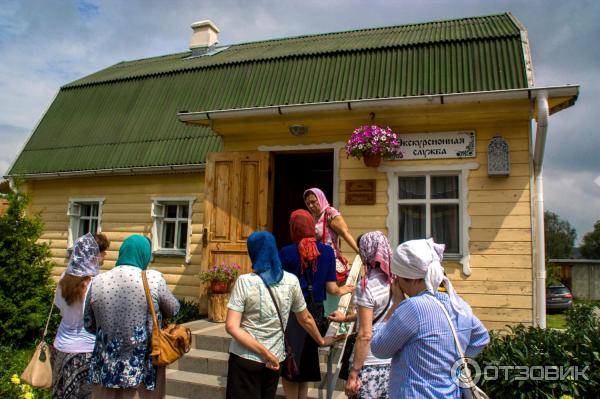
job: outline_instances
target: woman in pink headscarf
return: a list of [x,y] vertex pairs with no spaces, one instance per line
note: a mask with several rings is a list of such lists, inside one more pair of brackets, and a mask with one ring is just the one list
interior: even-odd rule
[[337,262],[336,263],[336,269],[338,276],[338,282],[344,282],[347,274],[347,260],[342,256],[340,248],[340,238],[343,238],[346,243],[358,254],[359,250],[340,212],[331,206],[322,190],[318,188],[310,188],[304,192],[304,200],[315,221],[316,239],[333,248]]

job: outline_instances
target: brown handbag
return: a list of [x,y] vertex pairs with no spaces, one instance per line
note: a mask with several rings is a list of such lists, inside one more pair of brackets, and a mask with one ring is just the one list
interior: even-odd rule
[[190,350],[191,344],[191,333],[190,329],[178,324],[171,324],[161,330],[153,304],[147,279],[146,271],[142,271],[142,277],[146,296],[149,308],[151,312],[153,320],[153,325],[151,347],[152,350],[150,355],[153,365],[158,366],[167,366],[177,360]]

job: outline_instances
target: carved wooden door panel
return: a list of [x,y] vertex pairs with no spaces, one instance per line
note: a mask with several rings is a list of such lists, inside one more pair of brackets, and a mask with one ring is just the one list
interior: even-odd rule
[[204,218],[206,231],[205,248],[203,259],[203,271],[215,264],[236,262],[242,266],[242,273],[251,272],[251,264],[247,253],[246,240],[251,233],[258,230],[270,230],[269,201],[269,169],[270,157],[268,152],[248,151],[246,152],[225,152],[208,154],[205,178],[205,211]]

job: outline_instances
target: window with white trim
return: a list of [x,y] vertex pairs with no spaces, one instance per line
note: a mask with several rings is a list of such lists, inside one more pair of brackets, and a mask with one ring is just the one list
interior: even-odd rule
[[183,197],[185,198],[165,198],[153,199],[151,214],[153,218],[153,236],[152,240],[153,248],[153,252],[158,255],[185,255],[189,258],[189,251],[191,235],[191,227],[192,205],[196,198]]
[[76,199],[69,199],[69,204],[67,214],[69,217],[68,248],[72,248],[74,241],[78,238],[88,233],[96,234],[101,232],[101,223],[103,198],[85,199],[86,198]]
[[456,173],[419,173],[421,174],[397,175],[397,214],[398,242],[401,243],[409,240],[433,237],[434,241],[446,244],[445,256],[461,256],[462,242],[461,224],[463,216],[461,202],[461,182],[460,175]]

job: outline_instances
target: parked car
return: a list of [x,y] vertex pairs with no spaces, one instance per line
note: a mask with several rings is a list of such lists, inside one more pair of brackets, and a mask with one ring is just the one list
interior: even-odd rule
[[554,311],[561,312],[570,309],[573,305],[573,297],[569,289],[565,285],[559,284],[561,285],[554,285],[547,287],[546,294],[546,308],[547,312]]

